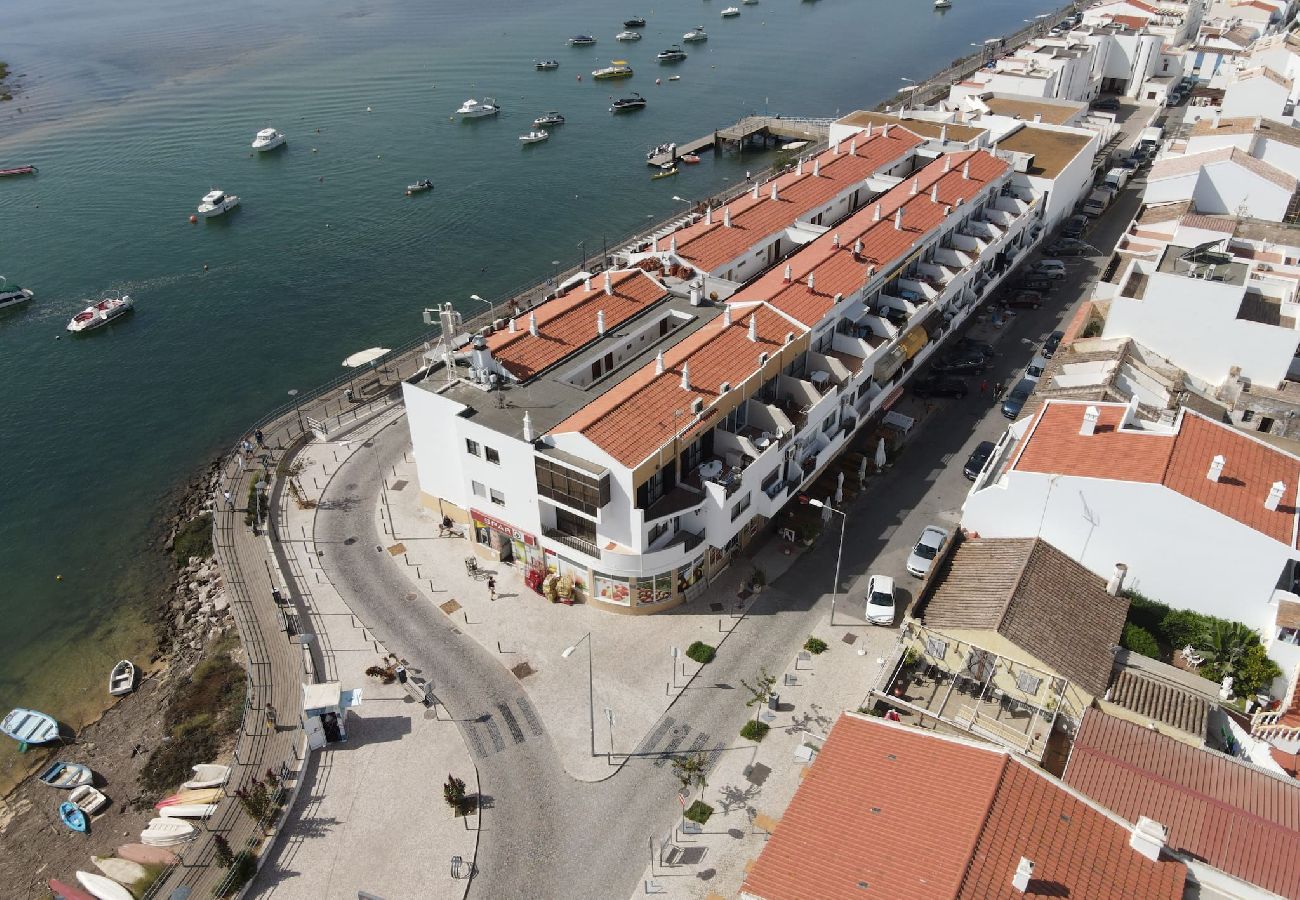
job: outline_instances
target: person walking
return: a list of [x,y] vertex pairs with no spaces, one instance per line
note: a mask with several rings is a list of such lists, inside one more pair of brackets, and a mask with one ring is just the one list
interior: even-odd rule
[[234,510],[233,498],[230,491],[227,490],[222,492],[228,509]]
[[980,381],[979,390],[982,396],[988,392],[989,385],[987,379],[983,379]]
[[1004,394],[1006,389],[1006,385],[1004,381],[1000,381],[994,388],[994,400],[1000,400]]
[[494,577],[489,577],[487,581],[487,586],[489,594],[489,599],[494,602],[496,598],[496,583]]
[[259,429],[254,432],[254,436],[258,446],[264,448],[265,446],[264,436],[263,432]]

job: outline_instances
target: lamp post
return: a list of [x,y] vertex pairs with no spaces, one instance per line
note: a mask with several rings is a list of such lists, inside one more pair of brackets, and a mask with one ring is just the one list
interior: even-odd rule
[[830,625],[834,626],[834,616],[840,581],[840,571],[844,538],[847,520],[846,513],[828,505],[819,500],[809,498],[807,504],[816,508],[827,509],[841,517],[841,532],[837,554],[837,559],[835,571],[835,578],[831,602]]
[[591,742],[591,756],[596,756],[594,733],[594,674],[592,652],[591,632],[587,632],[584,636],[572,645],[564,649],[561,654],[562,658],[567,659],[577,650],[577,646],[583,642],[587,641],[588,657],[590,730]]
[[[300,433],[305,431],[302,420],[301,410],[300,406],[295,405],[295,411],[297,415],[298,422]],[[298,389],[294,388],[287,391],[288,395],[291,399],[296,397],[299,393]]]

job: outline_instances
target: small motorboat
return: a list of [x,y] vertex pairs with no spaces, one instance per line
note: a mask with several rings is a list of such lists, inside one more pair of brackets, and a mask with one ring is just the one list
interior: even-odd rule
[[132,662],[124,659],[118,662],[111,671],[109,682],[109,693],[113,696],[121,696],[129,693],[134,690],[136,677],[136,668]]
[[181,785],[182,789],[196,789],[221,786],[225,784],[230,774],[230,766],[211,764],[201,764],[191,767],[194,777]]
[[541,60],[535,61],[535,65],[536,69],[545,71],[558,69],[560,64],[558,60],[551,59],[549,60]]
[[653,148],[646,153],[646,159],[648,163],[653,161],[657,157],[666,154],[672,155],[677,144],[670,142],[665,142]]
[[626,42],[638,41],[642,39],[640,32],[632,30],[626,30],[616,34],[616,40]]
[[213,217],[221,215],[236,207],[240,201],[239,196],[227,194],[223,190],[215,189],[202,197],[196,210],[197,214],[205,218]]
[[646,19],[640,16],[634,16],[625,20],[623,24],[625,28],[641,28],[647,25]]
[[565,117],[557,111],[551,111],[534,119],[532,124],[536,127],[552,127],[565,124]]
[[598,69],[592,72],[593,77],[598,80],[618,79],[630,77],[634,74],[633,69],[629,66],[625,60],[613,60],[609,66]]
[[55,900],[95,900],[94,896],[77,887],[70,885],[60,880],[51,878],[47,883]]
[[539,143],[546,141],[549,137],[549,133],[542,129],[535,129],[518,137],[522,145],[527,145]]
[[5,177],[30,174],[35,174],[39,171],[35,165],[23,165],[21,166],[6,168],[0,168],[0,177]]
[[217,803],[179,803],[164,807],[158,812],[162,818],[178,818],[182,819],[191,818],[207,819],[217,810]]
[[658,53],[656,58],[661,62],[673,62],[685,60],[688,54],[678,45],[674,45],[669,48],[663,50]]
[[4,276],[0,276],[0,310],[19,305],[28,301],[35,295],[32,291],[18,286],[9,287]]
[[93,816],[109,804],[108,798],[100,791],[89,784],[85,784],[74,788],[69,795],[69,801],[74,804],[88,816]]
[[406,190],[407,195],[428,191],[433,189],[434,185],[432,181],[428,179],[422,179],[414,183],[407,185]]
[[644,108],[647,104],[646,100],[637,93],[633,93],[630,97],[616,99],[610,107],[610,112],[613,113],[637,110]]
[[681,81],[681,75],[673,75],[669,77],[668,81]]
[[468,99],[460,106],[456,112],[462,119],[469,119],[496,115],[501,110],[495,99],[485,97],[481,102],[473,98]]
[[951,0],[934,0],[933,5],[935,9],[946,9],[952,6]]
[[106,876],[122,884],[132,884],[147,877],[148,873],[143,865],[129,860],[112,857],[90,856],[92,863]]
[[179,861],[179,857],[174,853],[164,848],[154,847],[138,843],[128,843],[117,847],[115,852],[119,858],[145,865],[174,865]]
[[742,0],[742,5],[753,5],[757,4],[760,0]]
[[67,324],[66,330],[73,333],[84,333],[98,328],[131,311],[134,303],[131,297],[117,292],[106,292],[105,297],[76,314]]
[[108,877],[92,873],[76,871],[76,878],[84,888],[98,900],[134,900],[134,895],[125,887]]
[[212,803],[218,801],[223,796],[223,789],[219,787],[209,787],[211,788],[184,789],[158,802],[154,808],[161,809],[167,806],[189,803]]
[[703,26],[701,25],[683,35],[683,42],[702,42],[707,41],[708,37]]
[[588,35],[581,34],[575,35],[568,39],[569,46],[588,46],[593,45],[597,42],[595,37]]
[[679,157],[680,161],[687,164],[696,164],[700,163],[701,159],[697,154],[689,153],[691,154],[685,154]]
[[35,745],[49,742],[58,738],[58,724],[55,719],[41,712],[23,708],[15,708],[0,721],[0,732],[24,744]]
[[740,8],[733,6],[724,9],[721,13],[722,18],[738,17],[740,14]]
[[652,176],[652,180],[656,180],[673,176],[678,173],[678,169],[676,165],[671,163],[665,163],[659,167],[660,170]]
[[74,803],[65,800],[59,806],[58,810],[61,821],[71,830],[84,834],[88,828],[88,822],[86,814]]
[[141,843],[147,846],[156,847],[164,847],[173,846],[189,840],[195,836],[196,830],[192,824],[179,819],[158,817],[151,820],[148,825],[141,833]]
[[274,128],[266,128],[258,131],[251,145],[252,149],[259,152],[266,152],[285,145],[288,137]]
[[63,762],[55,762],[37,777],[43,783],[56,788],[69,789],[93,783],[93,773],[88,767],[83,765]]

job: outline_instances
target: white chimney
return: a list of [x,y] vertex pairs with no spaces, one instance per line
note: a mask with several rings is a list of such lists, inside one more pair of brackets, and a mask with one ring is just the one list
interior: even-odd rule
[[809,290],[813,291],[815,287],[815,273],[810,272],[807,279],[807,285]]
[[896,230],[902,230],[903,208],[901,205],[896,211],[894,222],[894,226]]
[[1213,115],[1212,120],[1212,127],[1217,130],[1220,126],[1220,113],[1217,108]]
[[1222,455],[1217,455],[1212,458],[1206,477],[1207,479],[1215,482],[1219,481],[1226,463],[1226,458]]
[[1034,870],[1034,863],[1027,858],[1022,856],[1014,873],[1011,881],[1013,889],[1021,893],[1026,892]]
[[605,311],[600,309],[597,313],[596,322],[596,329],[599,336],[604,336],[606,332]]
[[1095,406],[1089,405],[1084,412],[1080,429],[1079,434],[1083,436],[1089,436],[1094,435],[1100,415],[1100,410]]
[[729,207],[725,207],[723,211],[723,223],[724,227],[729,228],[731,227],[731,218],[730,214]]
[[869,122],[865,130],[865,135],[868,139],[872,137],[872,133],[873,129],[872,127],[872,123]]
[[877,203],[874,208],[873,218],[873,222],[877,222],[880,221],[881,217],[882,208],[880,203]]
[[786,333],[784,343],[788,345],[788,344],[792,343],[795,337],[795,333],[792,331]]
[[612,282],[610,273],[608,271],[604,273],[604,293],[607,295],[612,295]]
[[535,313],[530,313],[529,322],[529,334],[535,337],[539,334],[537,322]]
[[675,233],[670,237],[669,251],[675,254],[677,250],[677,245]]
[[788,282],[792,280],[792,266],[787,263],[784,268],[783,275],[785,281]]
[[916,195],[919,191],[919,175],[913,179],[910,191],[910,195]]
[[1152,861],[1159,861],[1162,851],[1165,847],[1167,840],[1167,828],[1161,824],[1145,816],[1141,816],[1133,828],[1130,838],[1129,844],[1131,848]]
[[863,248],[862,241],[859,239],[855,241],[853,252],[856,256],[860,256],[862,252]]
[[835,248],[839,248],[841,244],[839,232],[837,230],[833,235],[833,245]]
[[591,280],[590,276],[584,277],[584,290],[590,292],[592,288],[591,287]]
[[952,209],[952,205],[944,205],[944,213],[945,217],[951,215]]
[[967,161],[963,163],[962,174],[962,180],[968,180],[970,176],[969,174],[970,164],[968,158]]
[[517,332],[517,327],[515,318],[511,317],[509,321],[508,328],[509,333],[513,334]]
[[1122,589],[1126,578],[1128,568],[1126,564],[1116,562],[1113,573],[1106,586],[1106,592],[1112,596],[1117,596]]
[[820,157],[814,159],[813,172],[813,176],[819,176],[820,172]]
[[857,145],[856,138],[851,140],[850,145],[849,156],[857,156],[856,151]]
[[700,287],[696,286],[692,286],[689,291],[689,302],[692,307],[698,307],[702,305],[702,291]]
[[713,210],[711,205],[706,208],[705,219],[705,224],[712,224],[713,220],[712,210]]
[[931,201],[937,204],[938,202],[938,186],[937,181],[932,187],[930,195]]
[[748,328],[748,339],[752,342],[758,342],[757,323],[757,309],[755,312],[751,315]]
[[1033,120],[1035,124],[1041,124],[1042,120],[1042,113],[1035,113]]
[[1272,511],[1276,511],[1287,487],[1283,481],[1277,481],[1272,484],[1264,505],[1267,510]]
[[944,163],[942,171],[947,174],[951,169],[951,163],[952,159],[951,155],[945,155],[944,159]]
[[657,355],[655,373],[657,375],[663,374],[665,370],[665,365],[664,354],[661,350]]
[[732,323],[732,308],[730,304],[726,304],[724,307],[723,326],[728,328]]
[[752,198],[756,200],[759,199],[760,193],[760,184],[756,181],[753,186],[752,193]]
[[832,147],[833,155],[838,155],[839,151],[839,142],[838,140],[834,142]]
[[891,123],[884,123],[882,130],[882,135],[888,138],[891,125]]
[[947,126],[945,123],[941,128],[939,139],[942,144],[946,144],[948,139],[947,136]]
[[530,413],[525,411],[523,419],[523,439],[527,442],[533,442],[533,431]]
[[797,162],[796,170],[796,174],[801,176],[803,173],[803,167],[804,161],[801,157]]
[[682,366],[681,387],[684,390],[691,390],[689,379],[689,365],[688,361],[684,361]]
[[777,201],[779,198],[777,181],[773,181],[772,186],[771,184],[770,199],[773,201]]

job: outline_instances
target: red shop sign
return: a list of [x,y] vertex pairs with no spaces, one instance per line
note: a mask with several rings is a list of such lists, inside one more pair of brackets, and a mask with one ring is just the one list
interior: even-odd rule
[[524,532],[520,529],[475,509],[471,509],[471,515],[477,525],[483,525],[510,535],[513,539],[520,540],[529,545],[537,545],[537,540],[535,536]]

